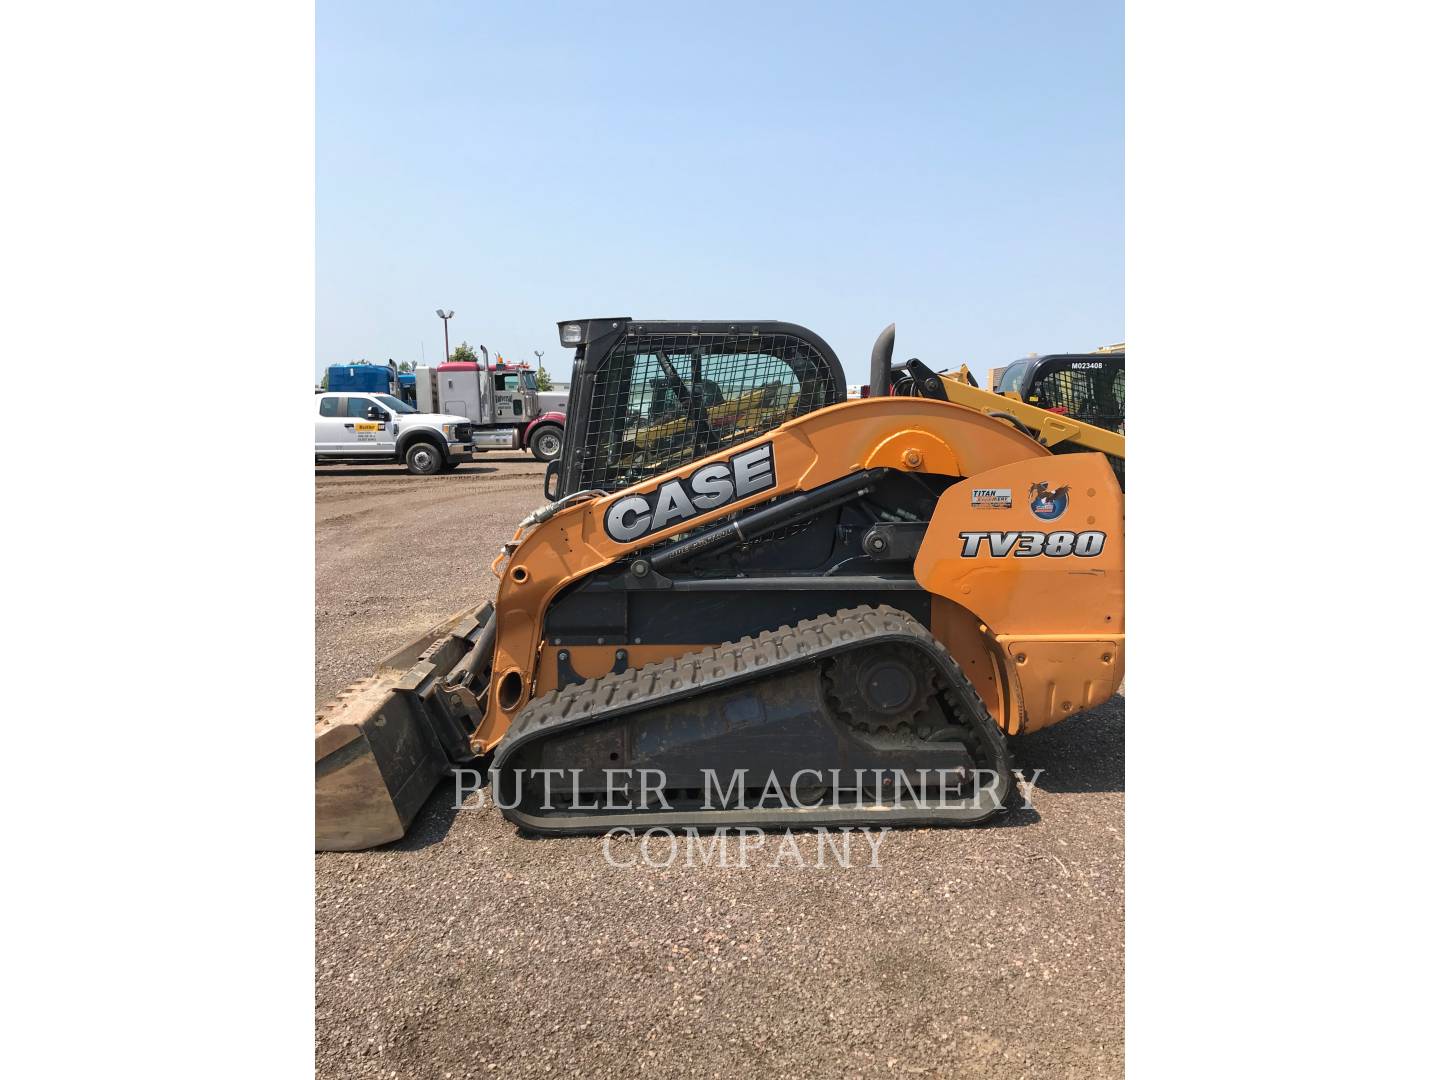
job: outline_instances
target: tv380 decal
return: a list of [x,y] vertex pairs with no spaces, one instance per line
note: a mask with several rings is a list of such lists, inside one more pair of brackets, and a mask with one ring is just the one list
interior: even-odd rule
[[988,546],[988,554],[996,559],[1011,556],[1020,558],[1039,557],[1070,557],[1091,558],[1101,554],[1107,535],[1100,531],[1086,531],[1078,533],[1068,531],[1046,532],[1017,531],[1007,532],[964,531],[958,534],[962,544],[960,555],[964,558],[977,558]]

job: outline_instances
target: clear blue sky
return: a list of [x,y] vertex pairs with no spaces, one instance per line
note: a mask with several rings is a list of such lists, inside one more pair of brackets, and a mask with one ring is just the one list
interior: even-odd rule
[[554,323],[565,318],[622,314],[648,318],[781,319],[807,325],[835,346],[853,383],[864,380],[871,343],[888,321],[898,323],[897,359],[915,355],[942,369],[966,361],[982,369],[1031,352],[1086,349],[1123,338],[1123,6],[1120,2],[914,3],[384,3],[319,0],[317,20],[317,373],[329,363],[363,358],[438,361],[444,348],[437,306],[455,309],[450,334],[518,361],[543,348],[547,368],[568,372],[571,354],[559,345]]

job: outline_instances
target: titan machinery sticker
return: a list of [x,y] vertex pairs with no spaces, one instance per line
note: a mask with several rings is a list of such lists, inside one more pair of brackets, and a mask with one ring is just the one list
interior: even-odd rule
[[1010,509],[1012,505],[1012,490],[1008,488],[1002,489],[974,489],[971,494],[971,503],[972,509]]

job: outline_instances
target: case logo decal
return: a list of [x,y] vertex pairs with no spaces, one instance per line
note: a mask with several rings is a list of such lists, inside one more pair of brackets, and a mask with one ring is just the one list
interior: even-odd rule
[[1048,481],[1042,481],[1031,484],[1029,491],[1030,507],[1033,514],[1042,521],[1053,521],[1062,516],[1068,507],[1068,499],[1069,485],[1062,486],[1054,491],[1050,491]]
[[618,500],[607,509],[604,518],[605,531],[612,540],[622,543],[632,543],[648,535],[776,485],[773,444],[767,443],[735,455],[726,461],[707,464],[687,476],[666,481],[654,492],[627,496]]

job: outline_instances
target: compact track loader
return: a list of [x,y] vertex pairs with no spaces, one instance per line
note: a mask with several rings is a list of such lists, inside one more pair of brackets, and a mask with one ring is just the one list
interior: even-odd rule
[[506,817],[531,834],[566,834],[648,827],[934,825],[979,822],[1004,807],[1012,782],[1006,738],[1037,730],[1107,700],[1123,680],[1123,496],[1114,465],[1123,460],[1123,435],[980,389],[915,361],[892,366],[893,325],[875,343],[869,398],[846,402],[843,368],[828,344],[802,327],[778,322],[645,322],[619,318],[561,323],[561,344],[576,348],[564,449],[545,477],[549,503],[526,517],[495,561],[497,600],[467,609],[393,656],[325,709],[316,722],[316,848],[351,851],[399,838],[437,784],[459,766],[475,770]]

